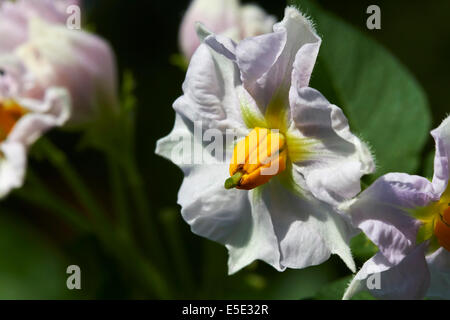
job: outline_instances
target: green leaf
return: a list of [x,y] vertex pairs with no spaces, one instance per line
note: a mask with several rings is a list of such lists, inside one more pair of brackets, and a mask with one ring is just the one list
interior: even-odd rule
[[227,288],[226,295],[221,298],[228,299],[261,299],[286,300],[311,299],[320,289],[341,276],[338,269],[344,264],[334,255],[331,259],[320,265],[298,270],[292,269],[288,269],[281,273],[259,261],[256,261],[245,269],[230,277],[227,281]]
[[429,152],[425,158],[424,161],[424,176],[430,179],[430,181],[433,177],[434,171],[434,164],[435,152],[434,150],[430,152]]
[[359,260],[365,261],[366,260],[370,258],[378,252],[378,249],[375,244],[369,240],[365,234],[361,233],[351,239],[351,244],[350,242],[352,252],[355,257]]
[[66,284],[67,276],[66,271],[68,264],[65,260],[54,248],[31,227],[19,222],[6,217],[3,210],[0,215],[0,299],[58,299],[71,298],[73,293],[67,289]]
[[[302,11],[311,16],[323,41],[311,86],[323,92],[331,102],[343,108],[349,120],[352,130],[370,145],[377,159],[377,176],[394,171],[413,173],[417,170],[420,160],[420,153],[428,137],[431,123],[427,99],[425,93],[409,71],[391,54],[382,46],[363,33],[331,14],[324,11],[311,1],[295,0],[290,2],[300,7]],[[366,28],[362,23],[361,28]]]
[[[344,293],[352,279],[353,276],[347,276],[332,282],[325,286],[316,294],[315,299],[318,300],[341,300],[344,294]],[[365,291],[357,294],[353,296],[351,300],[375,300],[375,298],[367,292]]]
[[121,93],[121,100],[118,109],[111,108],[111,106],[101,106],[101,115],[85,129],[84,135],[79,145],[80,149],[90,147],[105,153],[110,157],[115,159],[119,163],[124,165],[130,161],[130,157],[134,157],[135,117],[135,112],[137,101],[134,91],[136,86],[132,73],[126,70],[123,75]]

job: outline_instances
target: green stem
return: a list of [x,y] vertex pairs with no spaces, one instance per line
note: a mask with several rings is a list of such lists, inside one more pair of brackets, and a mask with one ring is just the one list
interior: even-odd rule
[[96,234],[101,244],[128,272],[132,276],[136,278],[136,283],[143,283],[146,290],[150,287],[157,298],[164,299],[170,298],[169,290],[161,274],[150,261],[144,258],[128,239],[120,239],[120,237],[114,237],[111,233],[105,232],[113,228],[98,228],[93,229],[92,226],[82,213],[71,207],[49,190],[33,172],[29,170],[27,178],[31,184],[26,188],[17,190],[14,194],[24,200],[43,209],[48,210],[75,228],[80,232],[91,232],[96,229]]
[[151,289],[158,299],[171,299],[170,291],[165,279],[159,271],[149,260],[142,256],[142,254],[132,241],[127,241],[130,239],[127,238],[120,242],[107,241],[106,246],[109,246],[113,254],[116,253],[116,259],[120,260],[125,268],[130,269],[130,273],[135,279],[137,283],[142,284],[142,287],[146,290]]
[[164,252],[164,248],[159,235],[156,222],[152,214],[143,183],[140,177],[135,161],[129,161],[125,167],[124,167],[130,188],[133,200],[137,210],[137,217],[139,221],[139,226],[144,237],[145,243],[149,250],[153,253],[155,258],[159,261],[165,271],[168,266]]
[[160,214],[160,218],[163,223],[165,233],[169,244],[170,250],[172,252],[176,270],[182,284],[185,289],[183,293],[187,298],[193,298],[190,296],[194,291],[195,282],[193,277],[193,273],[186,254],[186,250],[184,247],[184,243],[180,236],[180,231],[178,227],[178,211],[167,209],[169,210],[163,210]]
[[39,142],[48,159],[59,172],[74,193],[78,200],[88,211],[99,224],[106,224],[106,215],[95,199],[91,195],[89,189],[78,174],[76,170],[72,167],[64,153],[60,150],[50,141],[44,138]]
[[81,232],[91,232],[92,228],[88,221],[75,209],[60,199],[54,196],[34,173],[29,169],[27,177],[29,181],[37,187],[35,188],[24,188],[18,190],[13,194],[26,201],[43,209],[49,210],[52,212],[58,213],[58,217],[62,218],[65,222],[74,227]]
[[129,218],[129,212],[125,195],[125,191],[123,187],[123,179],[120,168],[116,161],[115,161],[110,157],[106,160],[108,160],[110,176],[111,180],[111,190],[112,188],[114,206],[118,220],[118,224],[121,229],[127,236],[131,236],[132,232],[132,226],[131,222]]
[[224,289],[224,284],[223,282],[226,278],[226,264],[227,266],[226,256],[223,252],[225,249],[218,244],[210,240],[206,240],[203,242],[202,273],[202,290],[201,294],[211,299],[223,299]]

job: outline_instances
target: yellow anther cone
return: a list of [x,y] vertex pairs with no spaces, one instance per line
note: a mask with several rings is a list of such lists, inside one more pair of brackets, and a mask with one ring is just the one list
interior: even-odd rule
[[450,251],[450,207],[448,207],[439,218],[435,225],[434,232],[437,238],[438,238],[439,244],[447,250]]
[[262,128],[257,127],[251,131],[247,137],[236,144],[233,154],[229,169],[230,174],[230,178],[226,180],[225,185],[226,189],[234,188],[248,190],[255,188],[268,182],[273,177],[285,170],[286,164],[287,152],[285,146],[285,139],[283,135],[270,129]]

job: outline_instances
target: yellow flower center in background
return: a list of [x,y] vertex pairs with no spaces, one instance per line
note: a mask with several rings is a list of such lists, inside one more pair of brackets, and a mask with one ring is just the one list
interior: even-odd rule
[[20,119],[22,117],[28,112],[13,100],[5,100],[0,102],[0,142],[4,141],[12,130],[16,124]]
[[414,211],[412,215],[422,222],[422,226],[419,230],[417,239],[418,243],[426,240],[430,240],[430,250],[434,251],[441,247],[445,248],[446,250],[450,251],[450,185],[442,196],[440,200],[425,207]]
[[230,178],[225,181],[225,188],[229,189],[234,188],[248,190],[255,188],[266,183],[273,177],[284,171],[286,167],[287,149],[284,135],[271,129],[256,127],[242,140],[236,144],[233,154],[229,169],[230,174]]
[[441,215],[440,213],[439,219],[436,219],[436,222],[434,228],[434,233],[436,236],[438,240],[439,244],[447,250],[450,251],[450,205]]

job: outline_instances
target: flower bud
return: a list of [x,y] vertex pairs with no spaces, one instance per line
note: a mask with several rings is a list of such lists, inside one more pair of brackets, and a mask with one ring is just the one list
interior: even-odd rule
[[180,27],[179,37],[180,49],[188,61],[200,44],[195,27],[196,22],[200,22],[213,33],[227,36],[237,42],[245,38],[271,32],[273,25],[276,21],[275,17],[269,15],[262,9],[255,5],[247,5],[241,6],[238,0],[193,0],[186,13]]
[[181,49],[186,58],[189,60],[197,48],[200,44],[200,40],[198,39],[195,27],[195,22],[201,22],[209,29],[214,32],[219,34],[231,31],[232,28],[237,28],[239,21],[239,4],[237,0],[193,0],[183,18],[180,29],[179,36],[179,41]]

